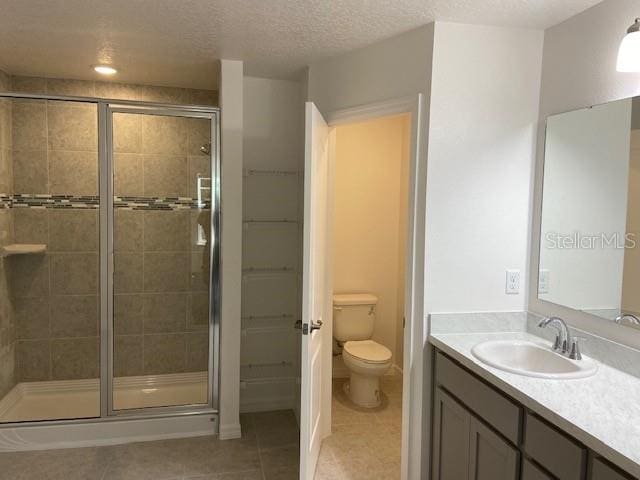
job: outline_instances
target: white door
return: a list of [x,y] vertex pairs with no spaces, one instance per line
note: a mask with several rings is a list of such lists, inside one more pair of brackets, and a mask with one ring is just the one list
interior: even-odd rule
[[328,229],[327,221],[328,199],[327,191],[329,164],[328,146],[329,142],[329,128],[322,116],[313,103],[306,102],[305,149],[303,272],[303,304],[302,319],[303,323],[301,373],[301,393],[300,480],[309,480],[313,479],[322,439],[322,407],[323,343],[327,341],[325,337],[330,328],[321,329],[322,323],[329,317],[325,311],[327,303],[327,269]]

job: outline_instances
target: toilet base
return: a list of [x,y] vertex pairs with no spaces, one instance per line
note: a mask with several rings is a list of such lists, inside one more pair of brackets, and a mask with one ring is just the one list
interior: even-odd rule
[[348,398],[355,404],[364,408],[375,408],[381,405],[381,395],[379,377],[375,376],[365,376],[351,372],[349,381],[344,383],[343,389]]

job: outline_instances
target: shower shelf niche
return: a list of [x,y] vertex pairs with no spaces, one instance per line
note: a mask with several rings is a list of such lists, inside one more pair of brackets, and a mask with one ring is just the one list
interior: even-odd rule
[[0,257],[6,257],[18,255],[41,254],[45,253],[48,245],[42,244],[11,244],[0,248]]

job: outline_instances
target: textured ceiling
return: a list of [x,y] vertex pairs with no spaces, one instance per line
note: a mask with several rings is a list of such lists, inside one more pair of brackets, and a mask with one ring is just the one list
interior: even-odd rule
[[215,60],[221,58],[245,60],[245,70],[250,75],[285,78],[290,77],[310,62],[354,49],[436,20],[496,25],[543,28],[556,24],[599,2],[598,0],[105,0],[0,0],[0,67],[12,73],[86,79],[97,78],[88,66],[109,60],[120,68],[117,81],[205,88],[215,87]]

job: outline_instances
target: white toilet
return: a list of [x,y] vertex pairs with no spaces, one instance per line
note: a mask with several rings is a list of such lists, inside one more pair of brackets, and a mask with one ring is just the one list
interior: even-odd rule
[[372,340],[375,322],[375,308],[378,299],[372,294],[341,294],[333,296],[333,336],[343,348],[342,355],[344,362],[350,373],[350,380],[345,386],[345,393],[356,405],[367,408],[373,408],[379,406],[381,402],[380,387],[380,377],[386,373],[391,366],[392,353],[388,348]]

